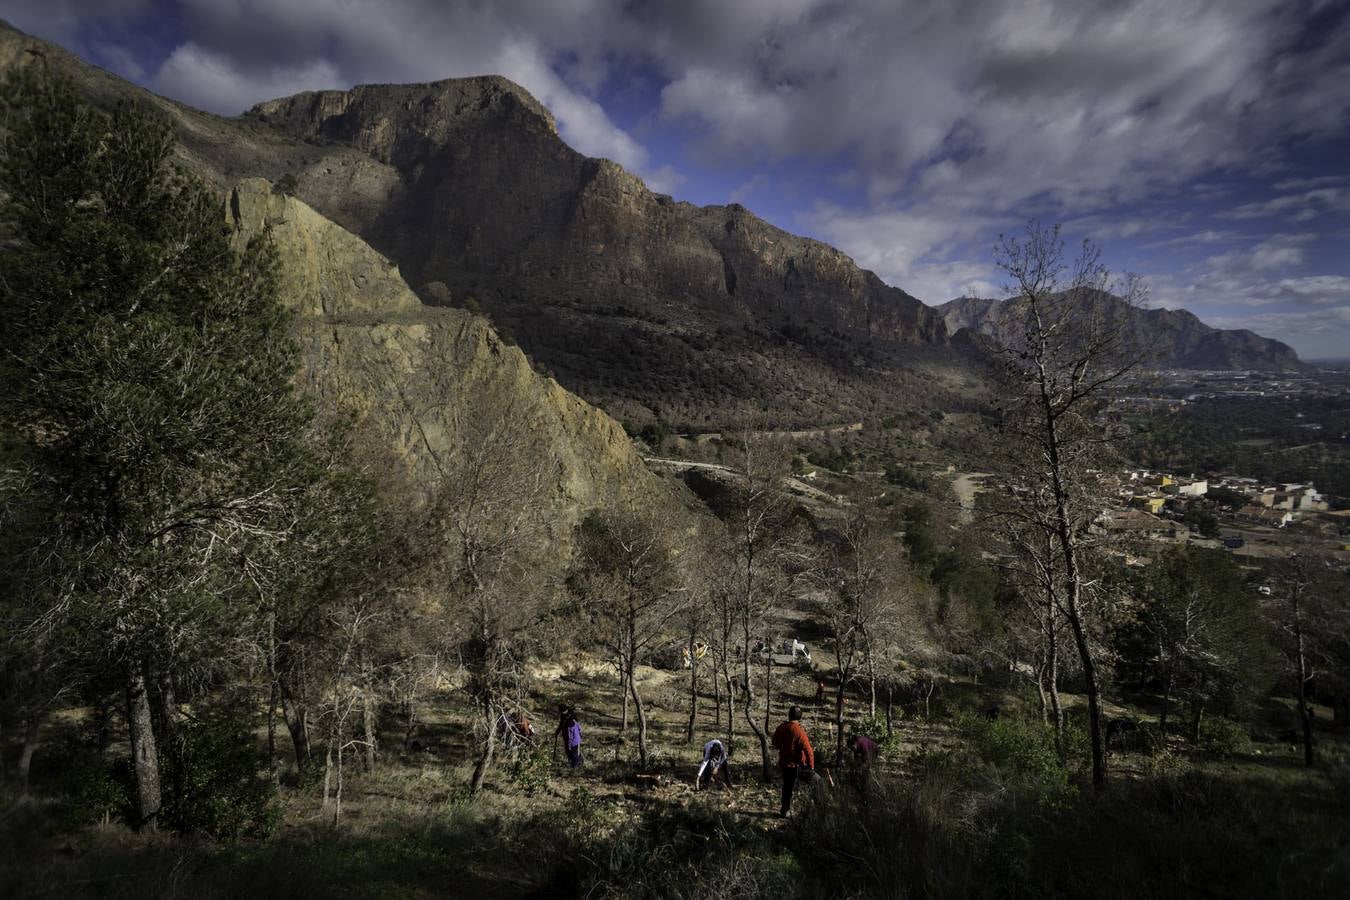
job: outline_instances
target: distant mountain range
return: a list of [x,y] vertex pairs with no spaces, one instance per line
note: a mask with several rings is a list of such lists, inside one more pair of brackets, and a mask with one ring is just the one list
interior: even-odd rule
[[[994,301],[962,299],[935,309],[859,267],[836,248],[777,229],[738,205],[698,207],[649,190],[640,179],[607,160],[586,158],[561,140],[551,114],[521,87],[494,75],[413,85],[367,85],[344,91],[309,92],[263,103],[238,119],[210,115],[159,97],[0,23],[0,70],[37,52],[101,106],[133,98],[160,107],[177,125],[182,163],[225,193],[246,177],[265,177],[392,260],[423,303],[485,312],[498,331],[519,344],[538,368],[611,415],[637,425],[655,420],[706,431],[767,412],[777,424],[798,426],[881,419],[897,411],[977,409],[984,392],[982,369],[969,363],[981,345],[951,335],[965,327],[996,336],[1002,318]],[[1154,330],[1172,365],[1206,368],[1288,368],[1300,365],[1292,349],[1246,332],[1216,332],[1186,312],[1142,311],[1139,328]]]
[[[1241,369],[1264,370],[1294,370],[1306,368],[1292,348],[1279,341],[1262,337],[1248,330],[1222,330],[1206,325],[1189,311],[1134,307],[1106,294],[1109,312],[1125,319],[1133,330],[1138,345],[1150,351],[1149,365],[1156,368],[1175,368],[1209,370]],[[952,334],[966,328],[1004,345],[1015,339],[1017,326],[1016,302],[982,298],[962,297],[937,306]]]

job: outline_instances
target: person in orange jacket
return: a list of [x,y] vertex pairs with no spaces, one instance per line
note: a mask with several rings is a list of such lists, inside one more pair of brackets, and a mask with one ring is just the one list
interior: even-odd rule
[[789,816],[793,791],[798,779],[808,784],[815,778],[815,760],[812,746],[805,730],[801,724],[802,710],[796,705],[789,709],[788,720],[779,725],[773,736],[772,743],[779,753],[778,765],[782,773],[783,782],[780,818]]

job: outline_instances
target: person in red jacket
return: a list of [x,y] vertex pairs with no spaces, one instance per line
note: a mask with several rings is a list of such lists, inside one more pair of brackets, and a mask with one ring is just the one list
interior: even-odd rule
[[814,752],[805,730],[801,724],[802,710],[795,705],[789,709],[788,721],[779,725],[773,736],[772,743],[779,753],[778,763],[783,777],[782,799],[780,816],[785,818],[789,815],[793,790],[799,779],[808,785],[815,776],[815,765]]

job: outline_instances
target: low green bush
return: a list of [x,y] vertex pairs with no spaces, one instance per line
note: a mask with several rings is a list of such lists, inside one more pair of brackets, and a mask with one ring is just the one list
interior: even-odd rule
[[[1068,784],[1069,772],[1056,744],[1053,727],[1039,720],[1017,716],[1004,716],[994,719],[964,714],[957,718],[957,726],[968,739],[970,750],[986,763],[1017,782],[1036,785],[1061,787]],[[1073,725],[1066,721],[1066,745]]]
[[1198,747],[1205,753],[1213,757],[1224,758],[1251,752],[1252,742],[1246,726],[1239,722],[1226,718],[1213,716],[1205,719],[1201,723]]
[[517,749],[511,756],[506,769],[509,778],[525,795],[531,797],[547,789],[549,782],[552,763],[548,746],[542,740]]
[[270,836],[280,824],[281,816],[275,801],[276,788],[267,770],[269,762],[248,727],[249,717],[230,708],[212,711],[182,722],[179,748],[166,747],[162,756],[163,782],[167,788],[163,822],[176,830],[222,839]]

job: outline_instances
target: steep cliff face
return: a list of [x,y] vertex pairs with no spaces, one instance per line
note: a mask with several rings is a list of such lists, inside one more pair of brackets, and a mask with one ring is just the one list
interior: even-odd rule
[[554,496],[558,515],[554,528],[564,543],[571,526],[587,510],[601,504],[632,501],[678,503],[669,485],[648,471],[622,429],[612,419],[533,370],[519,349],[505,344],[483,318],[461,310],[427,307],[416,298],[390,260],[298,200],[277,194],[261,179],[246,179],[230,191],[225,213],[239,246],[266,229],[279,252],[283,301],[297,312],[294,328],[302,349],[301,387],[323,408],[354,415],[361,434],[376,436],[386,457],[397,461],[425,501],[440,481],[441,468],[458,457],[465,436],[457,424],[469,411],[488,403],[508,407],[531,434],[531,444],[559,459],[560,475]]
[[[940,317],[909,294],[887,286],[832,247],[780,231],[738,206],[699,208],[652,192],[636,177],[608,160],[586,159],[562,142],[548,113],[523,90],[504,79],[491,77],[402,86],[363,86],[348,92],[308,93],[260,104],[245,119],[278,127],[305,141],[339,141],[397,169],[404,182],[376,216],[361,217],[350,226],[398,263],[425,298],[445,295],[425,285],[444,284],[454,304],[470,296],[563,382],[616,413],[639,420],[658,414],[685,423],[723,421],[747,409],[771,405],[802,422],[848,417],[838,406],[868,407],[895,393],[887,379],[921,348],[944,346],[947,332]],[[311,167],[299,173],[298,194],[346,225],[352,215],[327,174]]]
[[[1262,337],[1248,330],[1224,330],[1211,328],[1187,310],[1146,309],[1131,307],[1115,299],[1112,312],[1125,320],[1139,346],[1150,348],[1152,353],[1151,365],[1168,368],[1211,369],[1293,370],[1305,367],[1291,347],[1279,341]],[[1014,302],[968,297],[955,299],[937,308],[943,315],[951,333],[968,328],[1003,344],[1015,338],[1016,308]]]

